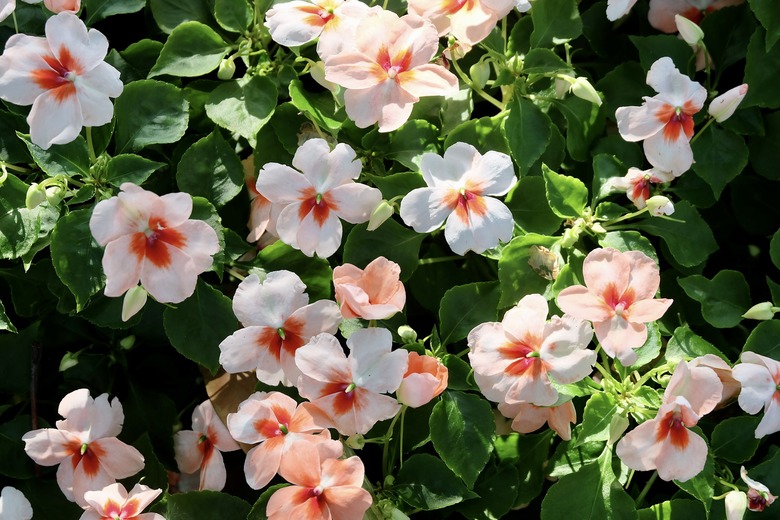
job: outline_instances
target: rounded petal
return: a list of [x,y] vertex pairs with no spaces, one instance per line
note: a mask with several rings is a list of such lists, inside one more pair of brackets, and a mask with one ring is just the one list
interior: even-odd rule
[[353,224],[358,224],[368,221],[373,211],[379,204],[382,200],[382,194],[378,189],[357,183],[350,183],[338,186],[330,190],[329,193],[335,206],[333,210],[339,217]]
[[514,229],[514,220],[511,212],[504,203],[491,197],[480,197],[484,205],[475,204],[470,206],[465,218],[457,211],[449,216],[445,228],[445,238],[453,252],[463,256],[469,250],[479,253],[498,246],[500,242],[507,242],[511,240]]
[[414,68],[405,72],[399,73],[397,77],[398,85],[412,96],[417,98],[425,96],[446,96],[454,94],[458,88],[458,80],[456,76],[440,65],[429,63]]
[[106,63],[102,62],[93,69],[76,79],[76,92],[82,112],[83,126],[100,126],[110,122],[113,116],[113,105],[109,98],[119,96],[124,88],[119,76],[119,71]]
[[[755,431],[755,437],[759,439],[767,435],[780,431],[780,396],[774,396],[768,403],[765,409],[765,413]],[[780,393],[780,391],[776,391],[776,393]]]
[[44,93],[47,89],[37,82],[35,71],[48,71],[52,69],[45,60],[43,56],[51,56],[51,51],[45,38],[30,36],[23,34],[16,34],[7,39],[5,50],[0,58],[0,99],[24,106],[33,104],[37,97]]
[[[102,267],[106,277],[106,286],[104,292],[106,296],[113,297],[120,296],[137,285],[141,278],[142,265],[133,249],[135,235],[131,234],[117,238],[107,245],[102,258]],[[146,290],[151,293],[150,288],[145,286]]]
[[658,320],[663,316],[672,304],[674,300],[668,299],[646,299],[637,301],[626,309],[626,319],[632,322],[639,323],[646,323]]
[[358,128],[366,128],[374,123],[378,123],[380,132],[389,132],[397,129],[407,121],[412,111],[413,104],[420,99],[398,86],[395,81],[387,80],[374,86],[363,89],[348,89],[344,96],[346,113],[355,123]]
[[30,503],[21,491],[10,486],[2,488],[0,496],[0,519],[15,520],[31,520],[33,515],[33,511]]
[[662,448],[662,444],[656,441],[656,432],[658,424],[657,419],[652,419],[641,424],[624,436],[616,445],[616,453],[623,463],[630,468],[641,471],[645,471],[656,469],[656,460],[660,453]]
[[267,163],[258,173],[256,184],[256,188],[259,193],[274,204],[289,204],[299,200],[301,193],[312,187],[306,177],[296,170],[288,166],[276,163]]
[[641,141],[649,138],[662,132],[666,122],[655,117],[655,115],[666,103],[655,98],[645,97],[645,103],[639,107],[633,106],[621,107],[617,109],[615,115],[621,137],[625,140],[630,142]]
[[203,459],[203,452],[199,447],[199,442],[203,433],[191,430],[181,430],[174,435],[174,446],[175,458],[180,472],[185,473],[195,473],[200,469]]
[[236,316],[244,326],[266,326],[276,328],[282,327],[291,314],[308,303],[308,296],[305,292],[306,287],[297,274],[285,270],[270,272],[262,283],[255,274],[249,276],[240,283],[233,300],[233,310]]
[[352,373],[352,381],[359,387],[378,393],[387,393],[394,392],[400,384],[407,369],[408,357],[408,351],[401,349],[391,352],[392,346],[392,336],[389,330],[381,328],[373,327],[356,331],[346,340],[350,351],[349,359]]
[[165,265],[157,266],[147,258],[142,262],[140,279],[143,286],[159,303],[179,303],[183,301],[194,293],[199,273],[191,257],[181,250],[166,244],[164,246],[168,253],[168,261]]
[[204,458],[200,474],[200,483],[199,490],[209,490],[220,491],[224,488],[226,481],[226,470],[222,455],[219,449],[213,448]]
[[292,162],[293,166],[301,171],[318,193],[324,193],[344,184],[352,184],[354,179],[358,178],[362,169],[362,162],[356,158],[356,153],[353,148],[346,144],[342,143],[337,144],[332,150],[325,139],[316,138],[307,140],[297,149]]
[[616,316],[608,321],[602,322],[594,323],[595,334],[604,350],[610,357],[617,357],[624,366],[630,366],[637,360],[637,353],[633,350],[643,345],[647,337],[647,330],[646,325],[629,322],[620,317]]
[[769,371],[765,366],[746,361],[746,355],[749,353],[744,353],[742,357],[743,362],[735,366],[732,370],[732,374],[735,379],[741,383],[742,388],[738,397],[739,406],[745,411],[750,414],[756,414],[770,402],[776,390],[776,385]]
[[400,210],[400,215],[405,224],[411,227],[418,233],[427,233],[439,228],[445,220],[452,213],[453,208],[445,202],[448,195],[451,190],[446,188],[417,188],[408,193],[401,201]]
[[691,479],[702,471],[706,462],[708,450],[706,442],[698,434],[686,429],[684,431],[687,438],[683,446],[678,446],[678,444],[667,440],[662,443],[656,458],[657,471],[660,478],[667,481],[676,480],[683,482]]
[[690,169],[694,161],[693,155],[689,141],[683,132],[680,133],[678,138],[673,140],[667,140],[663,132],[659,132],[645,140],[643,144],[643,148],[648,161],[651,165],[662,170],[670,172],[678,177]]
[[35,144],[46,150],[53,144],[67,144],[74,140],[79,134],[83,125],[82,111],[75,88],[70,88],[68,84],[56,89],[49,90],[37,97],[33,103],[32,109],[27,117],[27,121],[30,126],[30,140]]
[[[71,60],[78,64],[76,73],[80,75],[84,71],[91,70],[103,61],[108,51],[108,41],[102,33],[94,29],[88,30],[79,17],[71,13],[62,12],[48,19],[45,28],[46,36],[52,50],[61,63]],[[65,52],[69,58],[64,57]]]
[[136,474],[144,468],[144,457],[137,449],[121,441],[114,437],[100,439],[89,444],[90,449],[95,451],[100,450],[103,452],[99,457],[100,467],[105,470],[108,474],[115,479],[123,479]]
[[614,295],[621,296],[630,285],[632,273],[632,257],[611,248],[602,248],[591,251],[587,256],[583,264],[583,278],[588,289],[595,295],[605,300]]
[[244,471],[247,483],[252,489],[261,489],[267,485],[273,478],[279,470],[285,442],[283,437],[270,439],[259,445],[251,449],[247,454],[244,465]]
[[614,311],[602,298],[586,287],[581,285],[567,287],[560,292],[557,299],[557,305],[564,312],[580,319],[596,322],[603,322],[611,319],[614,315]]

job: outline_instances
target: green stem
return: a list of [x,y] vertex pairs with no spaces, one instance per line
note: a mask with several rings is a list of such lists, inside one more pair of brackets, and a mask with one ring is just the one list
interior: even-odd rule
[[90,161],[92,163],[94,163],[96,159],[93,142],[91,127],[86,127],[86,137],[89,155]]
[[503,111],[505,107],[503,103],[487,93],[472,82],[470,78],[463,72],[454,56],[451,61],[458,75],[466,84],[470,88],[484,99]]
[[452,256],[440,257],[428,258],[424,258],[419,260],[418,265],[422,265],[440,263],[450,261],[452,261],[463,258],[462,256],[458,255],[454,255]]
[[400,425],[399,448],[399,471],[403,465],[403,456],[404,426],[404,422],[406,409],[409,408],[404,404],[400,412],[401,420]]
[[611,374],[607,369],[603,367],[600,363],[596,362],[594,366],[606,380],[613,384],[614,387],[618,388],[621,386],[618,382]]
[[690,141],[690,145],[692,145],[699,137],[715,120],[714,118],[710,118],[707,122],[699,131]]
[[234,269],[230,267],[226,267],[225,270],[232,276],[236,278],[241,281],[245,280],[246,277]]
[[22,173],[26,173],[31,171],[30,169],[13,165],[5,162],[4,161],[0,161],[0,166],[3,170],[8,169]]
[[716,477],[716,479],[719,483],[725,487],[729,488],[736,491],[740,491],[740,489],[734,484],[723,479],[719,477]]
[[650,478],[640,493],[641,494],[637,497],[636,504],[637,509],[639,509],[655,480],[657,479],[658,475],[657,471],[654,471]]
[[630,213],[617,218],[606,222],[602,224],[605,228],[612,225],[620,222],[640,215],[648,211],[647,207],[642,209],[635,212]]
[[395,425],[401,414],[400,410],[399,413],[395,415],[390,424],[386,433],[385,438],[383,450],[382,466],[385,478],[390,474],[391,470],[389,466],[389,446],[393,431]]
[[15,32],[16,33],[18,34],[19,32],[17,20],[15,11],[12,11],[12,15]]

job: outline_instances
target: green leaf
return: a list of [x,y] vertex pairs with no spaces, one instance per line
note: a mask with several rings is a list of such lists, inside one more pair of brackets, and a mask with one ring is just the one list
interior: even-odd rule
[[210,95],[205,107],[208,117],[220,126],[243,137],[248,140],[251,146],[255,146],[257,133],[270,119],[274,112],[277,102],[277,89],[270,79],[260,76],[253,76],[224,83],[215,89]]
[[514,305],[524,296],[534,293],[544,293],[552,282],[534,271],[528,262],[532,246],[550,247],[558,241],[558,237],[551,237],[532,233],[516,237],[503,249],[501,257],[498,262],[498,273],[501,289],[501,298],[499,302],[499,307],[504,308]]
[[559,174],[551,170],[544,164],[542,169],[548,201],[553,212],[561,218],[577,218],[581,216],[587,204],[588,198],[588,192],[587,188],[583,182],[576,178]]
[[[3,355],[4,373],[0,381],[0,393],[11,395],[25,394],[29,392],[32,379],[32,368],[33,352],[42,348],[40,344],[41,337],[40,330],[40,322],[36,321],[30,326],[16,334],[0,334],[0,351]],[[29,430],[22,430],[17,437],[13,436],[14,441],[21,441],[21,436]],[[0,461],[4,460],[8,453],[0,453]],[[8,474],[1,471],[2,474]]]
[[480,497],[467,501],[457,508],[459,512],[469,520],[498,520],[508,513],[515,503],[515,499],[520,486],[518,471],[512,464],[502,464],[495,468],[488,468],[480,476],[473,489]]
[[774,359],[780,359],[780,321],[774,320],[762,322],[751,332],[746,341],[743,352],[750,351]]
[[596,463],[585,466],[578,471],[563,477],[549,489],[542,502],[541,520],[556,520],[564,518],[577,518],[578,520],[616,518],[636,518],[634,500],[625,492],[615,476],[611,465],[612,459],[612,449],[605,449]]
[[178,26],[183,23],[189,21],[197,21],[208,24],[211,20],[211,10],[208,0],[187,0],[185,3],[180,0],[148,0],[153,17],[162,31],[169,34]]
[[654,35],[650,36],[629,36],[629,38],[639,52],[641,64],[644,70],[649,71],[652,65],[659,59],[663,57],[670,57],[678,70],[683,74],[687,74],[690,66],[694,64],[693,60],[694,56],[690,46],[681,39],[673,35]]
[[683,288],[687,295],[701,304],[702,315],[707,322],[717,328],[728,328],[736,326],[742,319],[742,315],[751,307],[750,290],[742,272],[730,270],[721,270],[711,281],[700,275],[694,275],[678,280],[679,285]]
[[715,197],[719,198],[723,190],[729,182],[742,172],[748,162],[749,152],[743,138],[728,130],[714,126],[710,127],[702,133],[692,145],[693,153],[696,159],[692,167],[695,173],[709,184]]
[[592,186],[593,198],[594,202],[598,201],[611,194],[614,189],[610,187],[609,181],[616,177],[622,177],[627,173],[627,168],[612,154],[601,153],[594,156],[592,163],[594,173]]
[[457,142],[465,142],[476,147],[482,155],[492,150],[509,154],[509,146],[503,132],[502,128],[503,118],[497,118],[483,117],[479,119],[471,119],[459,125],[449,133],[445,139],[444,148],[448,148],[453,144]]
[[582,428],[576,440],[572,446],[575,447],[587,442],[602,441],[608,441],[610,434],[610,426],[612,418],[618,410],[618,406],[613,396],[604,392],[600,392],[594,394],[589,398],[584,410],[582,418]]
[[185,22],[173,29],[164,45],[157,61],[149,73],[149,78],[165,74],[183,77],[192,77],[204,75],[217,68],[225,55],[229,52],[230,48],[218,33],[209,27],[197,21]]
[[694,477],[684,482],[674,481],[677,486],[702,502],[707,512],[709,512],[711,506],[714,493],[714,474],[715,474],[713,458],[711,452],[708,452],[706,463],[702,471]]
[[442,395],[442,399],[434,407],[429,420],[431,440],[437,452],[448,467],[466,483],[467,487],[471,488],[490,457],[493,446],[493,438],[495,434],[495,422],[490,404],[480,396],[447,389]]
[[727,361],[729,360],[713,345],[694,333],[686,325],[676,328],[667,345],[664,356],[668,362],[677,362],[708,354],[714,354]]
[[550,139],[550,128],[551,122],[548,116],[543,112],[531,101],[519,96],[512,102],[509,114],[505,122],[505,129],[506,135],[512,155],[520,170],[521,175],[527,174],[532,166],[543,154]]
[[143,484],[153,488],[166,489],[168,482],[168,475],[166,469],[160,461],[155,452],[148,432],[146,432],[132,444],[144,456],[144,467],[140,473],[132,478],[139,480],[143,479]]
[[382,193],[384,199],[389,200],[398,196],[404,196],[414,189],[427,186],[423,178],[419,173],[409,172],[405,172],[383,176],[374,175],[366,172],[364,174]]
[[728,6],[710,13],[701,20],[701,27],[705,33],[704,42],[708,51],[711,55],[714,63],[720,70],[724,70],[734,64],[745,59],[750,38],[753,34],[757,26],[755,17],[746,3],[736,6]]
[[780,268],[780,230],[778,230],[773,236],[770,242],[770,249],[769,251],[772,262],[779,270]]
[[239,498],[231,495],[214,491],[197,491],[170,495],[167,500],[167,510],[165,516],[166,520],[213,520],[217,518],[234,519],[241,519],[246,518],[251,508],[250,504]]
[[6,330],[13,333],[17,333],[18,332],[15,326],[11,322],[8,317],[5,311],[5,307],[3,305],[1,300],[0,303],[0,330]]
[[279,489],[290,485],[286,483],[282,483],[267,487],[254,504],[250,512],[247,517],[247,520],[267,520],[266,508],[271,496]]
[[441,300],[439,312],[441,341],[444,346],[466,337],[473,328],[482,323],[496,321],[498,301],[500,294],[499,284],[495,282],[477,282],[453,287],[444,294]]
[[392,134],[391,141],[387,148],[387,157],[396,161],[413,170],[419,170],[420,161],[424,153],[436,153],[439,134],[438,128],[424,120],[412,120],[407,122]]
[[74,176],[72,175],[88,176],[90,171],[90,161],[86,141],[81,136],[77,136],[75,140],[67,144],[61,145],[52,145],[47,151],[31,142],[29,135],[17,132],[17,136],[24,141],[35,163],[47,174],[51,177],[58,175]]
[[17,137],[17,132],[28,132],[29,128],[24,118],[19,115],[0,110],[0,160],[12,164],[16,164],[29,162],[30,157],[25,143]]
[[165,166],[165,163],[154,161],[135,154],[121,154],[111,158],[107,165],[107,180],[112,186],[120,187],[123,183],[128,182],[139,185],[146,181],[153,172]]
[[761,176],[771,180],[780,180],[780,169],[776,168],[776,144],[780,138],[780,112],[776,111],[769,113],[763,113],[763,120],[765,131],[764,136],[758,136],[750,137],[748,141],[749,153],[749,161],[754,170]]
[[505,203],[511,211],[518,225],[526,231],[546,235],[552,234],[560,228],[562,219],[554,213],[547,201],[544,178],[536,176],[522,177],[506,197]]
[[576,161],[584,162],[590,160],[590,150],[591,144],[597,137],[601,135],[605,125],[606,111],[593,103],[574,96],[567,96],[563,101],[555,100],[552,104],[566,117],[566,148],[571,157]]
[[643,96],[653,96],[656,92],[646,84],[646,70],[636,61],[622,62],[601,78],[595,85],[598,91],[603,92],[607,115],[614,119],[615,110],[622,106],[640,106],[643,102]]
[[113,15],[133,13],[139,11],[144,8],[146,4],[146,0],[85,0],[84,6],[87,15],[85,20],[85,24],[90,27],[96,22]]
[[96,243],[89,228],[89,222],[92,212],[91,208],[74,211],[60,219],[52,232],[51,239],[51,255],[54,268],[58,276],[76,298],[76,311],[80,311],[87,303],[90,297],[104,287],[104,276],[102,266],[103,248]]
[[268,272],[284,269],[294,272],[299,276],[306,286],[311,301],[330,298],[332,291],[332,270],[327,260],[316,257],[308,257],[299,251],[280,241],[262,249],[256,257],[255,263]]
[[572,71],[572,67],[565,62],[556,54],[552,50],[544,48],[536,48],[531,50],[527,53],[523,62],[523,72],[529,74],[546,74]]
[[716,425],[712,433],[710,446],[715,456],[737,464],[743,463],[751,459],[759,446],[760,440],[755,438],[754,433],[760,421],[761,417],[747,416],[739,416],[726,419]]
[[700,502],[684,499],[674,499],[676,500],[666,501],[638,511],[638,520],[688,520],[693,519],[706,518],[706,512]]
[[40,206],[33,210],[28,210],[25,204],[26,194],[29,186],[10,173],[0,187],[0,258],[7,259],[12,259],[21,257],[27,253],[38,239],[40,227]]
[[25,445],[21,438],[26,433],[30,430],[30,426],[32,422],[32,418],[27,415],[20,415],[9,421],[0,425],[0,475],[12,478],[23,479],[35,478],[35,466],[33,462],[24,451]]
[[500,460],[513,462],[518,471],[520,485],[515,500],[515,507],[527,504],[540,494],[545,478],[545,464],[549,457],[549,453],[553,431],[549,429],[538,434],[527,434],[523,435],[515,433],[505,436],[497,437],[494,443],[496,453]]
[[660,237],[668,247],[676,262],[685,267],[692,267],[700,264],[706,260],[710,254],[718,250],[718,246],[709,227],[699,214],[697,210],[686,201],[681,201],[675,205],[674,219],[684,221],[680,222],[654,217],[643,220],[633,225],[638,229]]
[[413,455],[405,461],[403,466],[399,471],[393,489],[403,501],[413,507],[425,510],[432,510],[439,509],[456,504],[464,500],[477,497],[476,493],[470,492],[461,481],[445,464],[442,460],[431,455],[422,453]]
[[235,197],[243,189],[244,179],[243,167],[233,148],[222,136],[219,130],[214,130],[211,134],[195,142],[182,156],[178,164],[176,178],[179,189],[194,196],[201,196],[207,199],[216,207],[221,207]]
[[770,51],[780,38],[780,12],[777,8],[777,5],[771,0],[749,0],[748,2],[755,16],[759,20],[766,31],[766,50]]
[[173,85],[155,80],[141,80],[125,85],[123,93],[115,102],[116,125],[115,136],[117,153],[137,150],[152,144],[176,143],[186,132],[188,121],[188,104],[182,91]]
[[595,463],[604,450],[605,443],[600,441],[592,442],[588,442],[578,446],[574,445],[582,427],[576,427],[573,432],[573,437],[571,441],[561,442],[557,447],[546,468],[550,477],[560,477],[577,472],[584,467]]
[[651,242],[645,237],[636,231],[630,230],[622,230],[618,231],[613,231],[606,233],[603,238],[599,239],[599,246],[606,248],[613,248],[622,252],[635,251],[640,251],[658,263],[658,258],[655,250]]
[[549,47],[577,37],[582,33],[582,22],[575,0],[546,0],[535,5],[531,12],[534,28],[530,41],[532,47]]
[[749,84],[750,88],[742,103],[743,107],[757,106],[765,108],[780,108],[780,89],[776,88],[774,71],[780,70],[780,46],[775,45],[767,52],[767,33],[763,27],[758,27],[751,38],[748,46],[746,60],[744,82]]
[[317,94],[305,90],[301,81],[296,79],[289,83],[289,93],[292,104],[302,112],[310,117],[319,127],[327,129],[333,133],[338,131],[342,124],[345,117],[342,112],[340,119],[337,115],[338,108],[334,99],[330,92],[326,92]]
[[253,18],[253,14],[252,9],[246,0],[215,0],[214,7],[214,12],[215,18],[221,27],[228,31],[241,33],[248,29],[252,22]]
[[366,223],[353,227],[346,240],[344,247],[344,261],[362,268],[377,257],[382,256],[397,263],[401,268],[401,281],[407,281],[418,266],[420,246],[426,235],[417,233],[399,224],[394,219],[389,219],[374,231],[368,231]]
[[633,370],[637,370],[657,358],[660,353],[662,346],[661,336],[657,322],[651,322],[646,324],[647,330],[647,338],[644,344],[636,349],[637,359],[634,364],[629,367]]
[[[164,315],[164,327],[171,344],[185,357],[206,367],[214,374],[220,368],[219,359],[220,352],[218,345],[227,337],[237,330],[240,326],[232,311],[232,300],[213,287],[199,279],[194,294],[175,307],[166,308]],[[207,321],[202,318],[208,316]]]
[[441,359],[442,364],[448,369],[448,383],[447,388],[453,390],[470,390],[479,391],[478,387],[475,382],[473,374],[473,370],[467,362],[457,356],[450,354],[445,354]]

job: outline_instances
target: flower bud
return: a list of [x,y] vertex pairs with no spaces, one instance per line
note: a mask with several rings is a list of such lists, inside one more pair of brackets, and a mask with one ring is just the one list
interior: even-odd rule
[[367,230],[372,231],[376,230],[382,224],[394,214],[394,209],[386,200],[382,200],[378,206],[373,211],[369,219]]
[[46,188],[45,193],[47,200],[51,206],[57,206],[61,202],[64,197],[66,193],[61,186],[54,185]]
[[223,59],[220,63],[217,74],[217,77],[222,80],[231,80],[236,70],[236,68],[233,57]]
[[26,195],[25,204],[27,209],[31,210],[35,208],[39,205],[47,200],[46,193],[45,189],[37,183],[32,183],[28,189]]
[[731,116],[744,98],[748,91],[748,84],[744,84],[733,88],[714,99],[710,104],[708,108],[708,113],[718,122],[723,122]]
[[657,195],[647,199],[646,203],[649,213],[653,216],[670,215],[674,213],[674,205],[668,198],[662,195]]
[[757,320],[769,320],[773,319],[775,313],[777,312],[778,308],[773,306],[772,302],[761,302],[753,306],[746,312],[742,316],[741,318]]
[[599,106],[601,107],[602,101],[598,93],[595,89],[585,77],[576,77],[570,88],[570,92],[576,96]]
[[687,18],[678,14],[676,14],[674,18],[677,29],[683,40],[688,44],[692,46],[698,46],[703,40],[704,34],[699,25]]
[[404,344],[411,344],[416,342],[418,337],[416,331],[408,325],[403,325],[397,328],[397,332],[401,339]]
[[365,440],[363,435],[359,434],[356,434],[351,436],[346,439],[345,444],[349,447],[355,450],[361,450],[365,445]]
[[735,490],[728,493],[726,496],[724,501],[727,520],[742,520],[742,519],[747,508],[747,496],[744,492]]
[[483,89],[490,77],[490,64],[485,61],[479,61],[471,66],[469,71],[472,81],[479,89]]
[[148,295],[145,289],[141,286],[137,286],[128,290],[125,294],[123,302],[121,318],[123,322],[126,322],[141,310],[146,303]]

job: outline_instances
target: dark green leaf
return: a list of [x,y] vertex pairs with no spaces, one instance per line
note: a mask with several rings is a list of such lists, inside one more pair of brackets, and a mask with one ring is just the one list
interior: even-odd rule
[[748,162],[748,149],[742,137],[724,129],[715,126],[711,126],[702,133],[692,145],[693,153],[696,159],[692,167],[695,173],[709,184],[715,197],[719,198],[723,190],[729,182],[742,172]]
[[146,181],[152,173],[166,165],[163,163],[151,160],[134,154],[121,154],[111,158],[107,166],[107,181],[114,186],[119,187],[124,183],[128,182],[139,185]]
[[43,171],[52,177],[59,175],[74,176],[89,176],[90,162],[86,141],[81,136],[77,136],[75,140],[67,144],[61,145],[52,145],[46,150],[32,143],[28,135],[17,132],[17,136],[24,141],[33,159]]
[[95,22],[113,15],[133,13],[143,9],[146,4],[146,0],[85,0],[85,10],[87,14],[85,21],[86,26],[92,26]]
[[725,419],[716,425],[711,436],[711,448],[715,456],[737,464],[744,463],[753,457],[759,444],[760,440],[755,438],[755,431],[761,418],[756,416],[741,416]]
[[773,320],[771,321],[763,321],[751,332],[742,351],[750,351],[774,359],[780,358],[780,321]]
[[649,71],[652,65],[659,59],[663,57],[667,57],[671,58],[677,68],[682,74],[686,74],[693,63],[694,56],[690,46],[681,39],[673,35],[654,35],[650,36],[630,36],[629,38],[639,52],[641,64],[643,69]]
[[170,34],[176,27],[185,22],[190,21],[197,21],[208,24],[211,20],[211,10],[208,0],[187,0],[185,3],[180,0],[148,0],[152,14],[159,27],[166,33]]
[[274,112],[277,102],[277,91],[275,85],[268,78],[260,76],[252,76],[222,84],[211,93],[205,107],[208,117],[220,126],[245,138],[254,147],[256,143],[256,136],[258,132],[270,119]]
[[343,113],[338,117],[338,108],[332,95],[328,92],[316,94],[305,90],[300,80],[293,80],[289,86],[289,94],[293,105],[307,115],[320,127],[327,129],[332,132],[337,132],[343,123],[345,117]]
[[666,501],[638,511],[639,516],[637,520],[689,520],[693,519],[706,518],[706,512],[700,502],[691,500],[675,499],[676,500]]
[[512,464],[501,464],[496,469],[491,468],[483,472],[473,489],[480,497],[467,501],[456,509],[469,520],[493,520],[502,518],[508,513],[515,503],[515,499],[520,486],[518,471]]
[[419,170],[420,159],[424,153],[436,153],[439,134],[438,128],[424,120],[412,120],[404,124],[393,134],[387,150],[387,157],[396,161],[413,170]]
[[596,137],[601,135],[605,124],[606,110],[590,102],[575,96],[567,96],[563,101],[556,100],[552,103],[564,116],[567,122],[566,129],[566,149],[574,160],[582,162],[590,160],[590,146]]
[[122,94],[115,102],[116,125],[115,136],[117,153],[138,150],[148,145],[177,142],[186,132],[188,120],[188,104],[182,91],[173,85],[155,80],[141,80],[126,85]]
[[446,137],[444,145],[445,149],[457,142],[465,142],[476,147],[479,152],[484,154],[491,150],[509,154],[509,147],[505,136],[502,127],[503,118],[498,118],[482,117],[482,118],[469,120],[453,129]]
[[655,250],[651,242],[645,237],[636,231],[628,230],[607,232],[604,237],[599,240],[599,246],[606,248],[613,248],[623,252],[632,251],[640,251],[648,256],[658,263],[658,258]]
[[668,362],[676,362],[710,354],[714,354],[728,361],[728,360],[715,346],[694,333],[686,325],[676,328],[673,334],[667,345],[664,356]]
[[709,512],[711,506],[714,493],[714,461],[711,453],[708,453],[706,462],[703,470],[696,476],[684,482],[674,480],[675,484],[682,489],[702,502],[707,512]]
[[499,302],[499,307],[504,308],[516,304],[523,296],[534,293],[544,293],[551,284],[551,280],[543,277],[532,268],[528,263],[531,252],[533,246],[550,247],[559,240],[555,237],[550,237],[533,233],[516,237],[504,248],[498,263],[498,273],[501,289],[501,298]]
[[530,168],[544,153],[550,138],[550,128],[551,122],[548,116],[544,113],[531,101],[523,97],[518,96],[512,104],[505,123],[505,129],[506,135],[512,155],[519,167],[521,176],[527,174]]
[[476,498],[476,494],[468,490],[458,477],[450,471],[442,460],[429,454],[415,454],[405,461],[403,466],[398,473],[393,489],[403,501],[413,507],[425,510],[432,510],[439,509],[456,504],[470,498]]
[[743,107],[758,106],[765,108],[780,108],[780,89],[776,89],[776,84],[774,80],[776,71],[780,70],[780,46],[775,45],[767,52],[767,31],[762,27],[758,27],[751,38],[748,47],[746,61],[744,80],[749,86],[749,90],[742,103]]
[[588,197],[588,192],[587,188],[583,182],[576,178],[558,174],[550,169],[543,165],[543,174],[548,201],[553,212],[561,218],[577,218],[581,216],[584,209],[587,205]]
[[443,346],[465,338],[474,327],[485,322],[496,321],[498,302],[501,291],[497,282],[480,282],[453,287],[442,296],[439,312],[441,341]]
[[6,330],[13,333],[17,333],[18,332],[15,326],[11,322],[8,317],[6,313],[5,308],[0,300],[0,330]]
[[407,281],[417,267],[419,259],[419,250],[425,235],[417,233],[399,224],[394,219],[389,219],[374,231],[368,231],[366,223],[353,227],[346,240],[344,247],[344,262],[348,262],[363,268],[371,261],[380,256],[384,257],[399,264],[401,268],[401,281]]
[[19,258],[29,251],[38,238],[40,227],[40,212],[38,208],[31,210],[27,209],[25,203],[26,196],[29,186],[10,173],[0,187],[0,258],[7,259]]
[[582,33],[582,22],[575,0],[546,0],[533,6],[531,13],[534,25],[534,29],[530,41],[532,47],[549,47],[577,37]]
[[234,496],[214,491],[198,491],[171,495],[167,499],[167,511],[165,515],[166,520],[213,520],[218,518],[233,519],[241,519],[246,518],[251,508],[250,504],[239,498]]
[[610,425],[613,417],[618,411],[618,405],[613,396],[604,392],[594,394],[589,398],[584,410],[582,418],[582,428],[576,440],[572,445],[575,447],[587,442],[602,441],[608,440],[610,435]]
[[284,483],[274,485],[266,488],[254,504],[250,512],[247,517],[247,520],[267,520],[266,509],[269,499],[277,490],[288,486],[289,484]]
[[165,74],[186,77],[192,77],[204,75],[217,68],[222,59],[230,49],[224,40],[211,28],[197,21],[189,21],[181,24],[172,31],[164,45],[157,61],[149,73],[149,78]]
[[749,0],[750,7],[758,20],[759,20],[767,33],[766,40],[766,50],[770,51],[774,46],[780,37],[780,10],[777,9],[777,5],[771,0]]
[[215,0],[214,5],[214,12],[215,18],[221,27],[229,31],[236,32],[242,32],[249,28],[253,18],[253,14],[252,9],[246,0]]
[[547,201],[544,178],[536,176],[531,177],[522,177],[512,190],[508,194],[505,201],[507,207],[511,210],[517,224],[527,232],[537,233],[545,235],[552,234],[560,228],[563,219],[555,214]]
[[721,270],[711,281],[700,275],[694,275],[677,280],[679,284],[685,291],[687,295],[701,304],[702,315],[707,322],[718,328],[728,328],[736,326],[742,319],[742,315],[751,307],[750,290],[742,272],[730,270]]
[[306,286],[311,301],[330,298],[332,291],[332,270],[327,260],[316,257],[308,257],[280,241],[262,249],[258,254],[255,263],[268,272],[284,269],[294,272],[299,276]]
[[638,222],[634,227],[660,237],[665,242],[676,262],[685,267],[693,267],[705,261],[711,253],[715,252],[718,248],[711,230],[695,208],[685,201],[681,201],[675,205],[674,219],[684,221],[680,222],[654,217]]
[[572,71],[572,67],[568,65],[556,54],[552,50],[544,48],[536,48],[531,50],[527,53],[523,62],[523,72],[529,74],[541,74],[560,73]]
[[178,164],[176,178],[179,189],[192,195],[204,197],[217,207],[221,207],[235,197],[243,189],[244,179],[244,171],[240,160],[230,144],[224,139],[219,131],[215,130],[209,135],[194,143],[182,156]]

